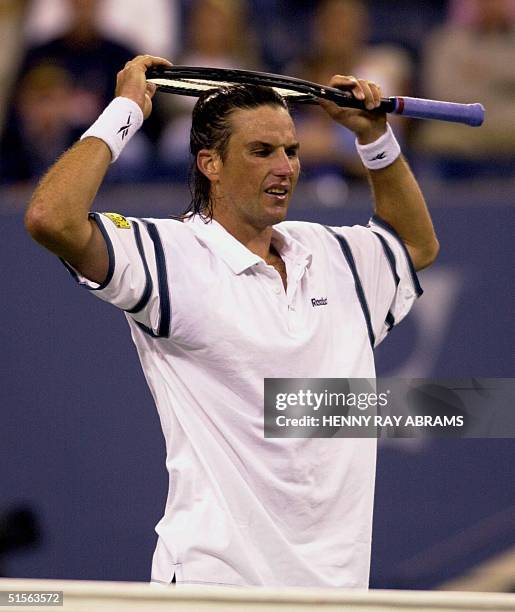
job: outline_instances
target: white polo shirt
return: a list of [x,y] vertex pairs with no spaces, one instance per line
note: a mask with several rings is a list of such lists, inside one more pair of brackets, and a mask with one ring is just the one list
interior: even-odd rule
[[284,222],[274,227],[272,241],[286,265],[288,284],[285,292],[278,272],[241,244],[217,222],[206,223],[197,216],[183,222],[167,219],[138,219],[95,213],[94,217],[107,242],[110,261],[108,279],[100,286],[70,272],[96,295],[124,310],[159,414],[166,443],[169,492],[164,515],[156,528],[159,537],[152,568],[152,581],[168,584],[175,574],[177,583],[202,584],[327,587],[368,587],[376,448],[375,439],[263,439],[263,379],[267,377],[296,378],[375,377],[373,349],[406,314],[421,290],[405,247],[391,229],[379,219],[372,219],[369,226],[330,228],[304,222]]

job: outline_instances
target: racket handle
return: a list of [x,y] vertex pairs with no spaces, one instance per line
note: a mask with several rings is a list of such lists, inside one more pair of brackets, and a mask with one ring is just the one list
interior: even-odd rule
[[439,101],[409,97],[393,97],[388,100],[390,108],[386,111],[409,117],[424,119],[433,119],[458,123],[462,123],[471,126],[479,126],[484,122],[485,110],[483,105],[479,103],[467,104]]

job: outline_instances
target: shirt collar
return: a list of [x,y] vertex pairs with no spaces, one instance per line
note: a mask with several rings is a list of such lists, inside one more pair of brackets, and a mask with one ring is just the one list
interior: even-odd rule
[[[254,265],[264,260],[242,244],[219,223],[213,220],[207,222],[198,215],[194,215],[184,222],[192,224],[198,236],[207,242],[212,249],[225,261],[236,275],[240,274]],[[284,230],[274,225],[272,233],[272,243],[282,257],[307,266],[311,263],[312,255],[302,244],[293,238]]]
[[290,260],[293,264],[299,264],[303,267],[307,267],[311,265],[312,257],[312,253],[300,242],[291,236],[285,228],[280,225],[273,226],[272,239],[272,243],[281,256],[282,258]]

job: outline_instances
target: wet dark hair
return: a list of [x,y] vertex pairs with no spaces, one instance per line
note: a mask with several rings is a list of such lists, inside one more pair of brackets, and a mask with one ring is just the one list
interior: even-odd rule
[[251,109],[266,105],[278,106],[289,111],[287,104],[280,94],[270,87],[257,85],[231,85],[220,89],[207,91],[200,96],[192,111],[192,125],[190,133],[190,149],[192,160],[189,176],[189,183],[191,195],[191,203],[182,215],[199,214],[206,219],[212,219],[211,181],[197,168],[197,154],[202,149],[214,149],[224,162],[226,156],[228,143],[232,133],[229,119],[232,112],[238,109]]

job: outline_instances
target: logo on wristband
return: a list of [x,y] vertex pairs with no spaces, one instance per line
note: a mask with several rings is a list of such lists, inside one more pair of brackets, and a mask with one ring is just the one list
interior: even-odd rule
[[130,121],[131,120],[132,112],[131,112],[128,117],[126,125],[122,126],[118,131],[117,134],[123,133],[122,134],[122,141],[128,136],[129,130],[132,124]]

